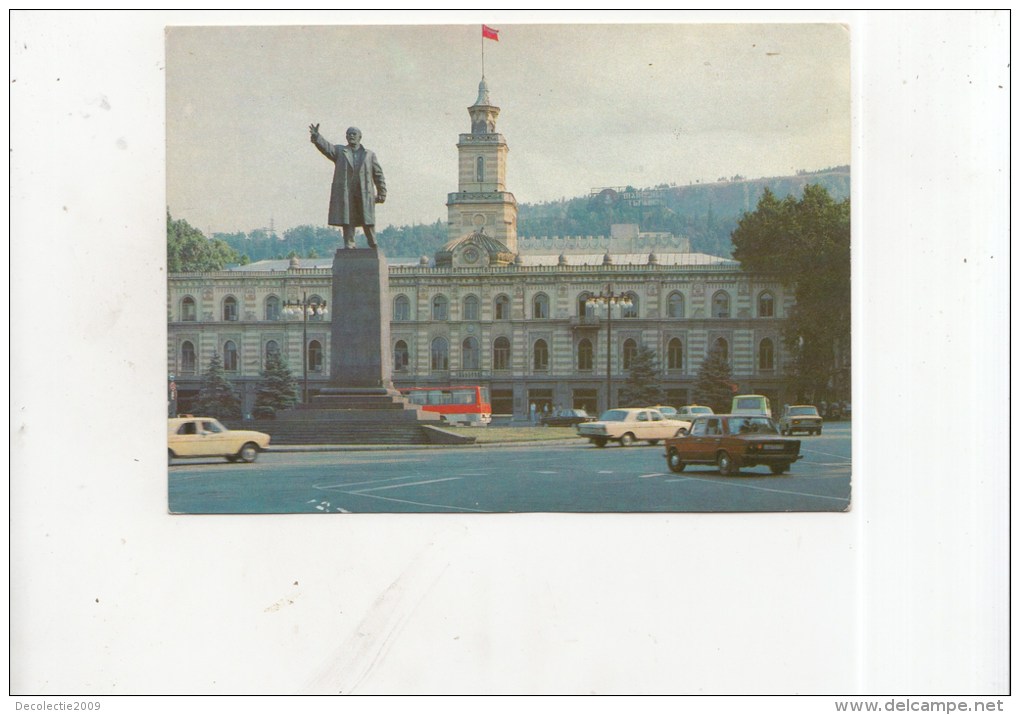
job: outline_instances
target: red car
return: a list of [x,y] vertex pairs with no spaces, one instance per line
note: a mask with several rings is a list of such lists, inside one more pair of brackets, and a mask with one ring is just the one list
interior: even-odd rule
[[737,473],[741,468],[762,465],[768,466],[774,474],[781,474],[789,470],[792,463],[800,459],[800,440],[781,436],[774,422],[767,416],[723,415],[698,416],[692,424],[689,434],[665,439],[665,458],[670,471],[682,472],[688,464],[707,465],[716,465],[723,476]]

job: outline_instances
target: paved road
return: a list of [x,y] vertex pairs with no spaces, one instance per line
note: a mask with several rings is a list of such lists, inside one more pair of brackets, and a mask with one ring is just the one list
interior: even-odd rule
[[850,504],[851,449],[849,423],[827,423],[823,436],[802,437],[802,458],[786,475],[772,476],[766,467],[748,468],[735,477],[721,477],[715,468],[689,467],[681,474],[672,474],[665,465],[663,445],[595,448],[586,442],[436,449],[266,453],[254,464],[229,464],[222,460],[180,461],[169,468],[169,507],[175,513],[340,513],[419,512],[452,513],[525,512],[703,512],[726,511],[842,511]]

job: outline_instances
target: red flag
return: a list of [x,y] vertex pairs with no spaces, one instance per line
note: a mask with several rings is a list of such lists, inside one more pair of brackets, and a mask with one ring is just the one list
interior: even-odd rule
[[498,36],[499,30],[495,29],[483,24],[482,27],[482,34],[483,38],[492,39],[490,40],[498,41]]

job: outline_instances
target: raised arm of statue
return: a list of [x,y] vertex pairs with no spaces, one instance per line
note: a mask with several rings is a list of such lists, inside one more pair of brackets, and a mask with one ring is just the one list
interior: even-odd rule
[[310,140],[322,154],[332,161],[336,161],[336,149],[334,145],[323,137],[319,132],[319,124],[309,125],[310,135]]

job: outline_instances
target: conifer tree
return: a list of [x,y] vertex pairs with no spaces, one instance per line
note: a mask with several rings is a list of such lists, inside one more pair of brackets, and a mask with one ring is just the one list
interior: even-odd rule
[[269,412],[273,413],[289,409],[297,403],[298,385],[286,362],[278,352],[274,351],[267,355],[265,367],[262,373],[262,380],[258,388],[255,402],[256,416]]
[[637,407],[663,404],[664,396],[659,379],[657,368],[657,361],[655,352],[646,346],[642,345],[631,360],[629,372],[620,395],[621,405]]
[[218,352],[213,354],[207,370],[203,376],[199,395],[194,408],[198,416],[206,416],[224,419],[240,417],[240,403],[236,392],[233,386],[224,374],[221,357]]
[[733,392],[732,373],[729,362],[725,358],[721,348],[717,346],[713,346],[699,368],[698,374],[694,389],[694,403],[710,407],[717,413],[730,413]]

